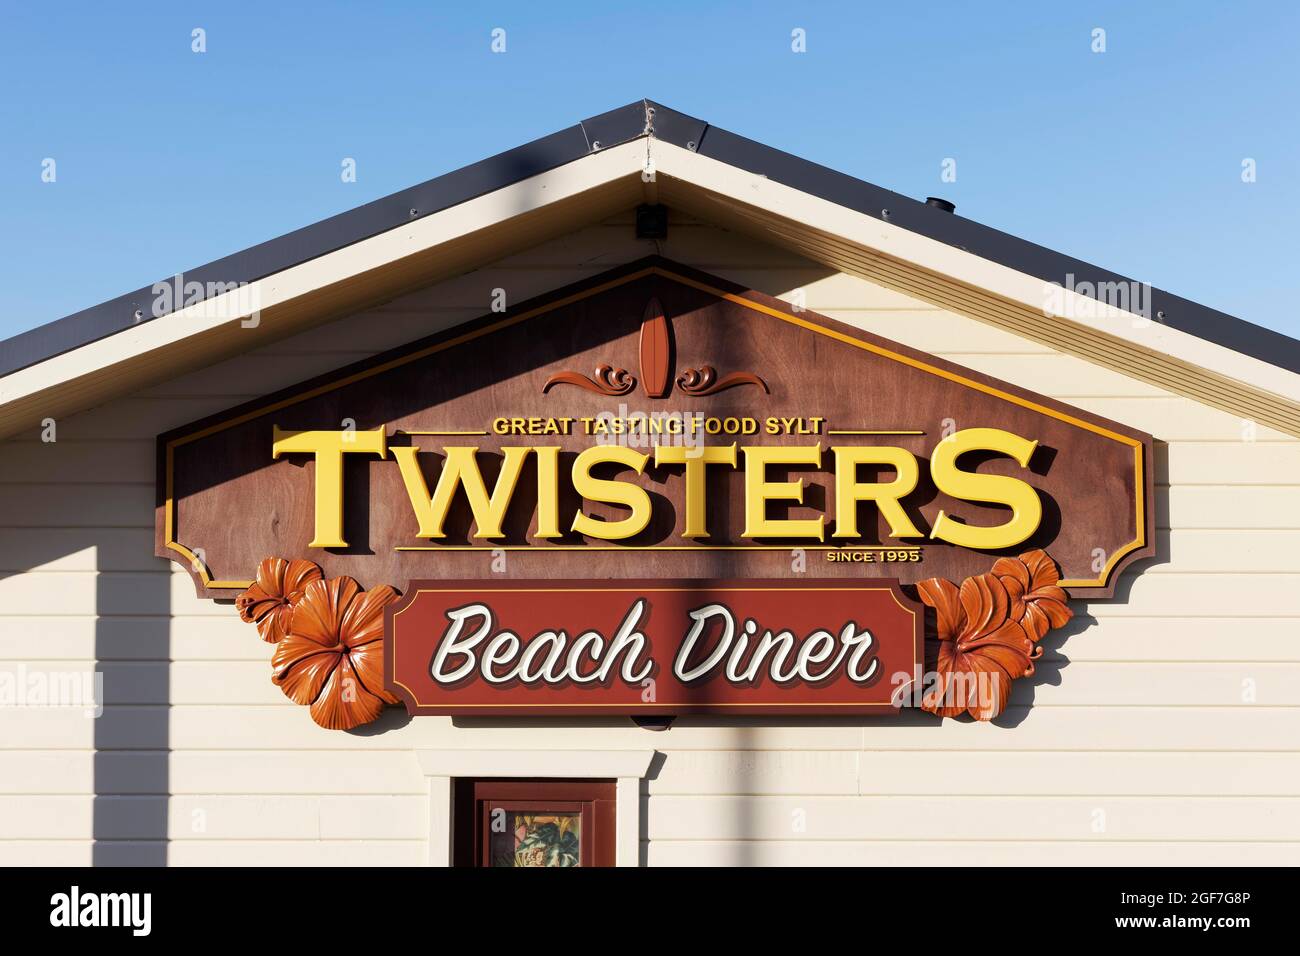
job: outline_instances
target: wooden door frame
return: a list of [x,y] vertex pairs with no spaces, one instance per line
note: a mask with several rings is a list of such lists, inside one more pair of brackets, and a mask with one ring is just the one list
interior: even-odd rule
[[457,778],[557,779],[564,780],[615,781],[615,866],[642,866],[644,781],[655,764],[655,750],[568,750],[540,749],[518,750],[422,749],[414,752],[428,784],[429,809],[428,864],[432,866],[451,866],[453,861],[453,795]]
[[571,779],[546,779],[456,778],[453,788],[453,866],[491,866],[490,816],[494,809],[570,812],[580,814],[580,865],[585,866],[615,866],[617,837],[617,785],[615,780]]

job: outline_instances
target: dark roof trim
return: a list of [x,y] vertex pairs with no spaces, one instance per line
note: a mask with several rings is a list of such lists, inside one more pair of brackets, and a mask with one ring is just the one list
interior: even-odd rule
[[[593,151],[590,142],[599,140],[602,148],[644,135],[645,109],[640,102],[601,115],[542,138],[183,273],[187,282],[251,283],[297,265],[576,160]],[[0,342],[0,377],[156,318],[152,306],[155,296],[150,285]]]
[[[1090,283],[1093,289],[1108,283],[1134,284],[1134,280],[893,192],[710,125],[696,149],[699,153],[870,216],[888,222],[1048,282],[1064,284],[1071,275],[1075,284]],[[1300,340],[1151,287],[1148,306],[1151,320],[1293,372],[1300,372]],[[673,141],[660,132],[656,116],[656,136]],[[675,114],[674,129],[685,119]],[[674,144],[689,148],[685,141]]]
[[[1070,274],[1076,284],[1132,283],[1125,277],[734,134],[645,99],[599,115],[561,131],[184,273],[187,282],[252,282],[458,204],[569,163],[595,151],[652,133],[659,139],[920,234],[1048,282],[1064,283]],[[151,286],[136,291],[0,342],[0,377],[153,319]],[[1148,306],[1152,320],[1293,372],[1300,372],[1300,341],[1163,291],[1151,288]]]

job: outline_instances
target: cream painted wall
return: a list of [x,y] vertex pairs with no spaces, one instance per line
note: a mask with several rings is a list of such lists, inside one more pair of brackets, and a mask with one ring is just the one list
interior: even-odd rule
[[[421,864],[428,856],[429,799],[415,751],[426,748],[659,750],[664,756],[644,788],[644,855],[651,864],[1300,863],[1300,442],[1048,348],[701,223],[679,218],[662,244],[633,240],[630,213],[368,312],[60,421],[54,444],[31,432],[0,444],[0,673],[102,669],[110,707],[97,722],[75,709],[0,708],[0,864],[160,859],[176,864]],[[1017,683],[1010,712],[995,725],[942,721],[920,714],[862,721],[680,719],[670,732],[653,734],[624,721],[469,723],[421,717],[368,737],[323,731],[269,683],[269,650],[229,607],[196,600],[187,575],[151,555],[155,434],[486,311],[493,287],[517,301],[653,252],[787,298],[802,288],[808,308],[1151,432],[1158,438],[1158,523],[1162,554],[1111,601],[1080,605],[1064,640],[1053,642],[1037,676]]]

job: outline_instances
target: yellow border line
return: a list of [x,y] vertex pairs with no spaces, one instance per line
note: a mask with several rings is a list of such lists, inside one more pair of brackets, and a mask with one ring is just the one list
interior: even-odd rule
[[818,545],[814,546],[794,545],[655,545],[635,546],[567,544],[563,545],[453,545],[395,546],[393,551],[439,551],[443,552],[486,551],[620,551],[635,552],[660,550],[667,551],[791,551],[796,550],[834,552],[843,551],[922,551],[924,545],[894,545],[888,546]]
[[418,430],[398,429],[394,434],[400,434],[410,436],[487,436],[489,432],[482,430],[441,431],[437,430]]
[[843,430],[827,429],[827,435],[881,435],[904,436],[923,436],[927,432],[919,430]]
[[[480,591],[492,593],[582,593],[620,591],[632,593],[719,591],[724,593],[802,591],[800,592],[886,591],[898,606],[912,618],[912,657],[924,667],[924,629],[922,625],[918,647],[917,610],[901,602],[895,586],[877,584],[851,585],[832,587],[804,586],[792,581],[790,586],[759,587],[742,585],[710,587],[706,583],[695,587],[629,587],[616,584],[568,588],[480,587]],[[699,701],[614,704],[605,703],[540,705],[527,703],[441,704],[427,704],[420,702],[414,691],[403,683],[394,679],[392,684],[405,690],[419,707],[435,707],[439,709],[530,708],[537,710],[601,707],[623,710],[636,707],[655,708],[698,705]],[[821,702],[786,702],[766,701],[706,704],[711,708],[746,707],[852,707],[860,710],[870,708],[902,709],[892,703],[843,701]],[[419,588],[402,609],[391,614],[394,620],[412,607],[420,594],[467,594],[464,588]],[[397,643],[392,643],[393,665],[396,672]]]
[[[713,296],[975,390],[1133,447],[1135,456],[1136,539],[1112,554],[1097,579],[1066,579],[1059,582],[1061,587],[1104,587],[1112,569],[1121,558],[1145,545],[1144,476],[1143,446],[1140,441],[944,369],[736,295],[718,289],[659,266],[650,266],[472,331],[246,413],[168,442],[166,448],[165,547],[184,556],[196,568],[205,587],[217,589],[245,589],[252,581],[213,581],[207,567],[188,549],[174,540],[173,449],[279,410],[454,347],[649,275],[668,278]],[[624,546],[626,551],[655,550],[658,546]],[[692,548],[703,551],[722,550],[720,546],[699,545]],[[539,551],[559,548],[540,545],[525,547]]]

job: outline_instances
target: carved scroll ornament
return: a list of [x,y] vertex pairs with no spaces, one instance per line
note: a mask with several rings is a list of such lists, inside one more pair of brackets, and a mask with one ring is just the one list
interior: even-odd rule
[[[657,298],[652,297],[645,308],[640,330],[639,351],[641,381],[648,398],[663,398],[669,394],[672,351],[671,324]],[[600,394],[614,396],[629,394],[635,387],[638,379],[626,369],[602,363],[595,370],[594,378],[573,370],[565,370],[551,376],[543,385],[542,392],[547,394],[553,386],[564,384],[571,385]],[[707,396],[740,385],[753,385],[770,394],[769,388],[762,378],[750,372],[734,372],[719,376],[714,366],[704,365],[685,369],[675,379],[676,385],[686,394],[696,397]]]

